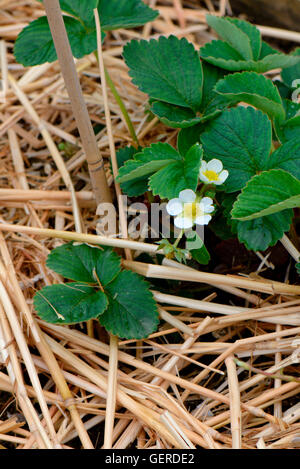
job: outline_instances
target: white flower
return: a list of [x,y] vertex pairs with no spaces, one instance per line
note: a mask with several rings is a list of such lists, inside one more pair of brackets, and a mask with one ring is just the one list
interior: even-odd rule
[[227,170],[223,170],[223,165],[221,161],[217,159],[213,159],[208,162],[202,161],[199,173],[200,179],[203,183],[210,184],[220,185],[224,183],[227,178],[229,174]]
[[190,189],[187,189],[180,192],[178,198],[171,199],[167,204],[166,209],[169,215],[175,216],[174,224],[177,228],[184,229],[192,228],[194,224],[203,225],[207,225],[212,218],[209,214],[214,211],[213,200],[207,196],[197,201],[197,195]]

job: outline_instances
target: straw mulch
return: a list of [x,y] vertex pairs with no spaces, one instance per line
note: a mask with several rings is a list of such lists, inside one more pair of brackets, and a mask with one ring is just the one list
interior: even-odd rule
[[[3,84],[0,106],[0,211],[0,448],[120,448],[183,448],[235,449],[298,448],[300,439],[300,405],[297,401],[300,379],[297,368],[300,356],[300,286],[290,285],[290,269],[282,271],[280,281],[272,281],[272,263],[261,255],[256,271],[246,274],[236,269],[219,274],[202,272],[166,260],[161,267],[154,263],[136,262],[135,257],[143,251],[153,252],[153,245],[142,243],[137,247],[127,243],[133,260],[128,255],[124,265],[151,279],[156,288],[162,282],[169,286],[171,294],[153,291],[160,308],[161,320],[159,330],[144,341],[111,341],[96,322],[80,327],[60,327],[40,321],[33,310],[32,299],[36,290],[62,280],[44,266],[48,252],[63,242],[42,229],[53,229],[75,233],[75,226],[70,198],[55,162],[55,145],[64,144],[60,152],[74,185],[85,233],[96,234],[97,215],[88,172],[70,105],[57,62],[24,70],[14,59],[12,48],[17,35],[27,23],[43,14],[42,6],[33,0],[0,0],[1,67]],[[109,34],[104,47],[104,61],[127,107],[142,146],[159,141],[176,143],[177,131],[148,118],[143,111],[147,99],[131,82],[121,55],[123,44],[131,38],[147,38],[170,33],[188,38],[197,48],[213,37],[205,23],[205,12],[214,10],[222,14],[230,11],[229,1],[147,0],[151,6],[159,8],[161,14],[155,22],[137,30],[120,30]],[[98,124],[97,141],[105,162],[108,181],[114,190],[109,158],[110,154],[98,67],[92,55],[76,63],[93,127]],[[109,92],[114,143],[117,148],[130,143],[130,137],[117,105]],[[262,27],[264,34],[300,42],[299,34]],[[196,293],[180,296],[180,286]],[[40,134],[47,129],[47,143]],[[108,243],[119,245],[113,237]]]

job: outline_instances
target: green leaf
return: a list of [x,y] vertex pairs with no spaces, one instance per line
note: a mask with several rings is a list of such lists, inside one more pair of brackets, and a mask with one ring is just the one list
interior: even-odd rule
[[233,207],[232,213],[232,217],[241,220],[251,220],[257,218],[266,216],[283,210],[300,206],[300,181],[287,172],[280,169],[273,169],[254,176],[248,183],[239,196]]
[[99,0],[60,0],[60,5],[62,10],[77,18],[82,20],[84,23],[88,23],[94,20],[94,15],[93,11],[98,5]]
[[203,94],[201,106],[201,112],[206,113],[206,109],[208,108],[210,103],[212,103],[213,99],[220,96],[215,92],[215,86],[218,81],[223,78],[226,73],[225,71],[206,62],[202,62],[203,74]]
[[187,39],[179,39],[174,36],[161,37],[157,40],[143,41],[132,40],[125,46],[123,54],[134,84],[138,86],[140,90],[146,93],[153,99],[180,106],[193,109],[195,112],[201,107],[202,93],[202,66],[198,55],[192,44],[188,43]]
[[212,65],[231,71],[238,71],[243,70],[248,62],[244,61],[240,55],[235,49],[225,42],[218,40],[214,40],[211,42],[206,44],[200,48],[200,57]]
[[115,335],[128,339],[139,339],[144,338],[156,330],[159,321],[156,304],[147,284],[142,277],[130,271],[123,271],[106,289],[109,299],[109,305],[106,311],[101,315],[99,319],[102,325],[110,332]]
[[245,245],[248,250],[261,251],[265,251],[270,246],[274,246],[290,228],[293,215],[293,210],[285,210],[281,212],[247,221],[237,221],[237,232],[239,241],[245,244]]
[[210,255],[205,246],[201,238],[196,231],[192,231],[186,234],[187,239],[186,244],[186,248],[190,253],[193,259],[194,259],[199,263],[205,265],[209,263],[210,259]]
[[175,160],[180,160],[181,158],[177,151],[170,145],[166,143],[157,143],[145,148],[142,152],[135,154],[135,160],[130,160],[126,162],[124,166],[119,169],[119,173],[116,181],[122,183],[138,178],[147,176],[162,168]]
[[157,116],[164,124],[174,128],[185,128],[193,126],[202,121],[201,117],[197,117],[195,113],[191,109],[173,105],[159,101],[153,101],[151,108],[151,112]]
[[271,69],[290,67],[300,62],[299,58],[292,55],[286,55],[277,51],[261,40],[261,35],[258,29],[253,25],[248,22],[235,18],[228,18],[212,16],[207,15],[207,22],[212,26],[225,41],[215,40],[200,49],[200,56],[205,60],[215,66],[231,71],[254,71],[258,73],[263,73]]
[[299,262],[298,263],[297,262],[295,266],[297,271],[297,272],[300,276],[300,262]]
[[260,60],[268,56],[273,54],[277,54],[278,52],[279,51],[275,49],[270,46],[267,42],[263,41],[262,40],[261,49],[259,60]]
[[[25,66],[32,66],[55,61],[57,56],[50,29],[48,23],[47,17],[44,16],[32,22],[21,31],[15,43],[14,52],[17,61]],[[71,17],[63,16],[73,55],[77,58],[81,58],[97,49],[96,30],[87,31],[79,21]]]
[[264,73],[264,72],[278,68],[284,69],[288,67],[294,66],[300,63],[300,57],[296,57],[291,55],[286,55],[282,53],[277,53],[275,54],[269,55],[265,57],[257,63],[257,67],[253,70],[259,73]]
[[178,134],[177,143],[177,147],[179,152],[183,157],[187,153],[190,148],[197,143],[200,143],[200,135],[202,132],[204,127],[202,124],[198,124],[194,126],[182,129],[180,131]]
[[283,99],[283,103],[286,113],[286,119],[283,123],[275,119],[275,130],[277,138],[283,143],[296,138],[300,136],[300,105],[298,102],[294,102],[289,99]]
[[86,283],[98,284],[97,277],[100,281],[102,286],[109,284],[119,273],[121,269],[121,258],[110,248],[104,248],[92,247],[86,244],[79,244],[67,243],[52,250],[47,259],[46,263],[48,267],[66,278]]
[[243,30],[238,27],[238,24],[228,20],[227,18],[210,15],[206,15],[206,20],[209,26],[213,28],[217,32],[219,36],[227,42],[231,47],[237,51],[244,60],[249,60],[253,59],[253,54],[251,45],[249,37]]
[[298,179],[300,179],[300,137],[298,137],[288,141],[271,154],[270,159],[270,168],[279,168],[285,170]]
[[261,32],[253,25],[246,21],[236,18],[232,18],[228,17],[227,20],[232,23],[236,26],[247,35],[250,41],[250,44],[253,58],[256,62],[260,57],[262,46]]
[[241,102],[245,102],[259,109],[268,114],[271,119],[277,118],[280,121],[285,119],[285,111],[278,90],[271,80],[268,79],[263,76],[253,72],[243,72],[230,75],[219,81],[216,86],[216,91],[222,95],[228,97],[228,102],[232,104]]
[[[135,197],[144,194],[148,189],[148,177],[140,177],[124,183],[121,183],[120,185],[122,192],[130,197]],[[132,160],[137,151],[134,147],[131,146],[120,149],[116,154],[118,166],[120,169],[128,160],[134,161],[136,168],[140,164],[136,161]]]
[[92,287],[78,283],[67,283],[48,286],[44,287],[41,291],[37,292],[34,297],[34,306],[36,311],[40,318],[48,322],[58,324],[73,324],[82,322],[97,317],[103,313],[107,307],[108,303],[106,295],[101,291],[97,291]]
[[229,175],[224,185],[227,192],[234,192],[242,189],[252,176],[265,169],[269,169],[268,161],[272,143],[272,130],[271,123],[266,115],[261,112],[250,107],[240,107],[228,109],[208,125],[207,129],[201,136],[206,161],[216,158],[221,160],[225,169],[229,170]]
[[181,190],[188,189],[197,190],[199,170],[203,154],[203,149],[199,144],[195,144],[180,161],[172,162],[151,176],[149,180],[149,186],[154,195],[158,195],[162,198],[171,199],[177,197]]
[[[294,81],[300,78],[300,62],[298,62],[290,67],[284,69],[281,74],[282,79],[285,84],[291,88],[295,86],[293,86]],[[293,56],[300,56],[300,47],[297,47],[292,53]]]
[[98,8],[102,28],[107,31],[122,28],[132,28],[146,24],[148,22],[152,21],[160,14],[146,5],[143,1],[139,0],[100,0]]

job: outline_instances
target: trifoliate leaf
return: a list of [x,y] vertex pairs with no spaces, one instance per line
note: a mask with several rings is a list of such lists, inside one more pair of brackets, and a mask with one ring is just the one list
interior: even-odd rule
[[228,99],[228,104],[234,104],[240,102],[245,102],[267,113],[272,120],[276,118],[280,121],[284,121],[285,117],[285,111],[278,90],[271,80],[252,72],[243,72],[230,75],[219,81],[216,86],[216,91]]
[[278,169],[271,170],[262,172],[262,173],[253,177],[242,191],[233,207],[232,213],[232,217],[241,220],[250,220],[269,215],[288,209],[300,206],[300,181],[284,170]]
[[149,187],[152,191],[154,195],[158,195],[162,198],[172,199],[173,198],[178,197],[179,192],[185,189],[197,190],[199,170],[203,154],[203,149],[199,144],[195,144],[187,153],[184,158],[182,158],[178,161],[170,163],[166,166],[152,175],[149,180]]
[[109,284],[119,273],[121,269],[121,258],[110,248],[106,248],[91,247],[86,244],[79,244],[69,243],[58,247],[50,252],[46,263],[48,267],[66,278],[81,282],[87,283],[98,284],[98,278],[102,286]]
[[242,189],[252,176],[265,169],[269,168],[268,164],[272,141],[272,132],[271,123],[267,116],[260,111],[250,108],[238,107],[225,111],[218,117],[208,125],[207,129],[201,136],[206,161],[216,158],[221,160],[225,169],[229,171],[229,175],[224,185],[227,192],[234,192]]
[[265,251],[268,247],[273,246],[282,238],[285,232],[289,231],[293,216],[293,210],[285,210],[281,212],[247,221],[237,221],[237,232],[239,241],[245,244],[245,245],[248,250],[261,251]]
[[198,55],[192,44],[185,39],[179,39],[174,36],[161,37],[157,40],[143,41],[132,40],[125,46],[123,54],[134,84],[138,86],[140,90],[148,94],[150,98],[183,107],[190,108],[195,112],[201,107],[202,93],[202,66]]
[[73,324],[82,322],[97,317],[103,313],[107,307],[108,303],[106,295],[101,291],[97,291],[90,286],[85,285],[81,283],[67,283],[48,286],[37,292],[34,297],[34,306],[36,311],[40,318],[48,322],[56,324]]
[[156,330],[159,321],[156,304],[147,284],[142,277],[130,271],[122,271],[114,281],[107,286],[106,290],[109,300],[109,306],[99,319],[101,324],[111,333],[127,339],[139,339],[144,338]]

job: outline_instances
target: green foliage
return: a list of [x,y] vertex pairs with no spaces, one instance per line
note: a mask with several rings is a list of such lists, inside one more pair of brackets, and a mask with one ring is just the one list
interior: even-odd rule
[[91,286],[76,282],[70,283],[58,284],[45,287],[36,293],[34,299],[34,306],[41,319],[51,323],[60,324],[72,324],[82,322],[91,319],[95,319],[104,312],[108,304],[107,296],[101,291],[97,291]]
[[293,210],[286,210],[267,216],[262,217],[247,221],[237,221],[237,233],[239,241],[244,243],[247,249],[257,251],[265,251],[270,246],[274,246],[290,228],[293,215]]
[[129,339],[146,337],[156,329],[158,322],[158,315],[156,305],[147,283],[138,275],[129,271],[121,271],[121,258],[109,248],[93,247],[86,244],[68,243],[53,250],[48,257],[47,266],[68,279],[76,280],[75,282],[46,286],[34,296],[34,306],[39,316],[47,322],[62,324],[72,324],[98,318],[103,326],[110,332],[125,338]]
[[120,183],[131,181],[139,177],[149,176],[149,188],[154,195],[158,195],[162,198],[166,198],[170,199],[178,196],[180,191],[188,188],[195,191],[198,183],[198,173],[203,153],[202,148],[199,144],[195,144],[184,156],[179,154],[172,146],[166,143],[157,143],[152,145],[141,152],[136,154],[134,160],[128,160],[123,167],[120,168],[117,180]]
[[[283,70],[282,69],[281,76],[283,81],[285,85],[286,85],[290,88],[294,88],[298,86],[299,86],[299,82],[298,85],[294,86],[294,81],[300,79],[300,62],[299,62],[294,65]],[[292,55],[299,57],[300,55],[300,47],[297,47],[292,53]]]
[[230,75],[219,81],[216,86],[216,91],[228,99],[228,104],[232,105],[242,102],[247,103],[259,109],[268,114],[271,120],[277,119],[280,122],[285,119],[285,110],[278,90],[274,84],[268,79],[262,75],[252,72],[243,72]]
[[171,243],[166,239],[162,239],[157,243],[159,246],[157,251],[162,250],[164,254],[167,258],[171,259],[175,258],[178,262],[182,262],[186,263],[187,261],[188,250],[180,248]]
[[146,93],[153,99],[186,108],[191,109],[196,112],[200,108],[202,97],[202,67],[197,53],[193,46],[185,39],[179,39],[174,36],[161,37],[157,40],[144,41],[132,40],[124,47],[123,55],[133,81],[141,90]]
[[144,25],[148,22],[153,21],[158,16],[158,12],[153,10],[140,0],[100,0],[98,8],[102,28],[106,31],[122,28],[132,28]]
[[[148,189],[148,177],[138,177],[140,178],[133,179],[127,182],[124,182],[120,185],[122,192],[130,197],[138,196],[144,194]],[[117,158],[118,168],[121,168],[128,160],[132,160],[137,151],[134,147],[130,146],[121,149],[118,151],[116,156]],[[136,162],[136,167],[138,166],[138,162]]]
[[298,207],[300,206],[300,181],[286,171],[278,169],[271,170],[262,172],[262,173],[253,177],[242,191],[234,205],[232,212],[232,217],[241,220],[252,220],[256,218],[262,217],[279,212],[283,210]]
[[216,157],[221,160],[224,166],[229,172],[229,176],[224,185],[227,192],[235,192],[243,188],[250,178],[260,171],[269,168],[269,157],[271,149],[272,139],[272,134],[271,123],[265,114],[252,108],[237,107],[223,112],[220,116],[210,123],[206,130],[201,136],[206,161]]
[[[151,9],[140,0],[111,0],[108,2],[105,0],[60,0],[60,5],[62,10],[71,16],[63,16],[69,40],[74,57],[80,58],[97,50],[97,40],[96,29],[93,10],[98,7],[98,9],[102,30],[107,31],[120,28],[129,28],[142,25],[153,20],[157,16],[157,12]],[[14,52],[17,61],[25,66],[32,66],[55,61],[57,57],[48,22],[47,17],[43,16],[38,19],[33,21],[21,31],[15,43]]]
[[115,335],[122,337],[139,339],[144,338],[154,331],[158,324],[158,317],[156,304],[145,280],[136,273],[129,271],[122,271],[114,281],[108,285],[106,292],[109,303],[108,307],[99,318],[100,323],[110,332]]
[[134,84],[138,86],[140,90],[148,94],[151,105],[151,112],[167,125],[176,128],[186,128],[211,119],[220,112],[224,106],[222,100],[213,101],[216,96],[214,87],[220,77],[224,77],[224,73],[207,64],[203,69],[198,55],[192,44],[185,39],[179,39],[174,36],[161,37],[157,40],[144,41],[132,40],[124,48],[123,54],[125,61],[129,68],[129,73]]
[[300,63],[300,58],[295,55],[286,55],[275,50],[262,41],[260,32],[255,26],[245,21],[234,18],[227,18],[207,15],[207,22],[217,33],[222,40],[214,40],[201,48],[200,53],[201,58],[213,65],[232,72],[237,71],[252,71],[262,73],[277,68],[282,68],[294,66]]

